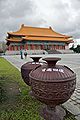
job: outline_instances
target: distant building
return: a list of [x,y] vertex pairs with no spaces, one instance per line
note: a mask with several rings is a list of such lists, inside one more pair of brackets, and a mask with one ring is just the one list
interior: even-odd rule
[[51,50],[58,49],[62,50],[67,48],[70,42],[71,44],[72,40],[69,40],[73,37],[65,35],[55,32],[51,27],[47,28],[32,27],[26,26],[23,24],[22,24],[20,29],[18,31],[14,32],[10,32],[6,33],[9,35],[6,37],[8,49],[10,51],[18,51],[22,49],[33,50],[47,50],[45,49]]

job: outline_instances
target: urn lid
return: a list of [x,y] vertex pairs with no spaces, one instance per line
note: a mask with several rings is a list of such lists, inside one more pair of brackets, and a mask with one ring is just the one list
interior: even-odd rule
[[37,68],[36,68],[31,72],[29,76],[30,76],[30,78],[40,81],[49,82],[53,81],[52,82],[54,81],[55,82],[60,82],[64,81],[71,80],[75,79],[76,75],[70,68],[64,65],[56,65],[56,62],[59,60],[61,60],[61,58],[55,58],[52,57],[48,58],[44,58],[43,61],[44,59],[47,63],[47,65],[45,66],[41,66]]
[[38,56],[31,56],[30,59],[31,57],[34,62],[39,62],[39,59],[42,57]]

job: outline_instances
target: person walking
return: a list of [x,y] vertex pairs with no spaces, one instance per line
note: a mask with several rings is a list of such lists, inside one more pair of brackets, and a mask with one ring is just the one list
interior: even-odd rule
[[25,49],[24,54],[26,60],[27,57],[27,51]]
[[21,59],[23,59],[23,53],[21,49],[20,51]]

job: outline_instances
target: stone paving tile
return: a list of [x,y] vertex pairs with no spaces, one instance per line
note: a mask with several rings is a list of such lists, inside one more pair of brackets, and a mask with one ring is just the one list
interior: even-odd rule
[[77,105],[76,101],[70,99],[70,101],[68,101],[74,105]]
[[79,115],[75,117],[77,120],[80,120],[80,115]]
[[80,110],[80,104],[77,104],[77,106]]
[[80,88],[79,89],[78,87],[77,92],[80,93]]
[[62,105],[68,110],[68,111],[77,116],[80,114],[80,110],[77,105],[75,105],[71,102],[68,101]]
[[79,105],[80,103],[80,99],[77,99],[76,101]]
[[76,99],[76,96],[72,96],[71,99],[71,100],[76,101],[77,97]]

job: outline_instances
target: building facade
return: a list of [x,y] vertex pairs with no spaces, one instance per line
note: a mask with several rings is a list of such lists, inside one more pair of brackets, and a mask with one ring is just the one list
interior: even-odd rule
[[43,28],[33,27],[26,26],[23,24],[22,24],[19,30],[15,32],[10,32],[6,33],[9,35],[6,37],[7,43],[8,48],[6,48],[10,51],[18,51],[22,49],[33,50],[58,50],[56,49],[60,50],[58,49],[62,50],[67,48],[70,42],[71,44],[72,40],[72,37],[70,36],[65,35],[58,33],[53,30],[52,29],[51,27],[47,28]]

